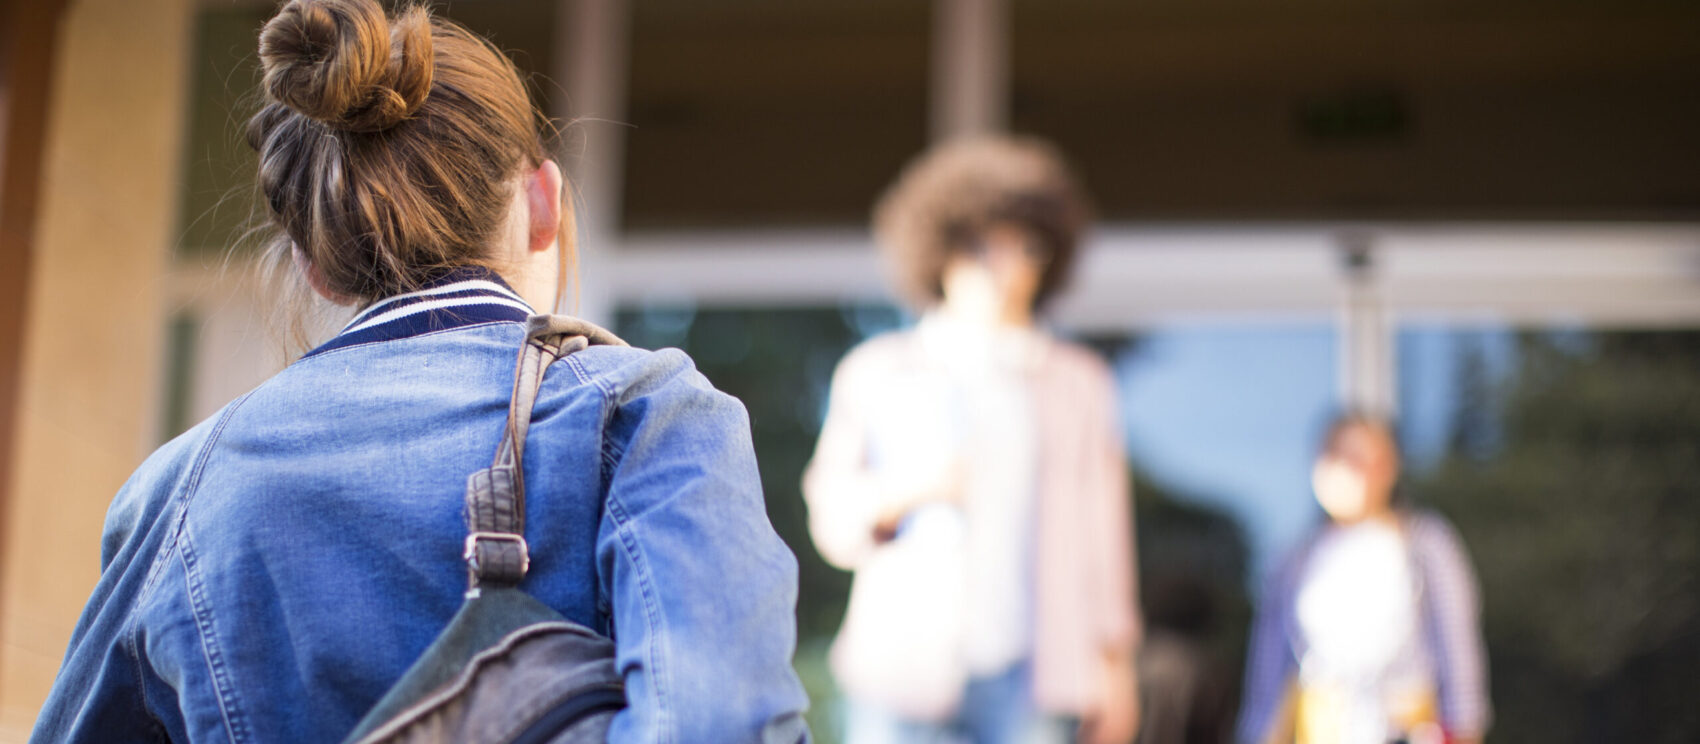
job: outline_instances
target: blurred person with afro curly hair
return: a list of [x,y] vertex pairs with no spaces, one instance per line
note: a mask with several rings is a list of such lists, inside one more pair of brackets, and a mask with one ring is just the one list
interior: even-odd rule
[[960,139],[940,146],[908,166],[875,208],[874,230],[898,293],[921,315],[914,327],[872,338],[847,354],[834,375],[827,419],[803,483],[815,545],[829,562],[856,573],[846,618],[832,651],[832,668],[847,700],[850,744],[965,739],[976,743],[1078,741],[1126,744],[1137,729],[1138,695],[1133,663],[1141,632],[1136,600],[1129,492],[1112,374],[1095,353],[1051,335],[1040,323],[1041,312],[1065,283],[1091,215],[1087,198],[1056,150],[1038,140],[998,136]]

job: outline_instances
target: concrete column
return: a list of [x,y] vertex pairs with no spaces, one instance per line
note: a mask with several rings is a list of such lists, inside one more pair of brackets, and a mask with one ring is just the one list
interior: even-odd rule
[[617,250],[623,188],[626,101],[631,7],[626,0],[559,0],[552,77],[565,86],[566,94],[552,114],[580,130],[567,141],[582,143],[583,152],[564,153],[570,168],[569,179],[577,197],[579,292],[563,310],[600,324],[611,324],[616,302],[609,283],[611,252]]
[[18,405],[20,394],[31,254],[34,250],[43,165],[42,152],[46,138],[47,112],[55,45],[63,5],[59,1],[25,3],[19,0],[0,1],[0,535],[4,529],[4,505],[13,497],[8,488],[19,424]]
[[0,557],[0,741],[23,741],[53,680],[74,624],[98,577],[101,525],[110,500],[154,443],[163,351],[165,276],[172,245],[179,188],[179,150],[185,127],[188,52],[193,16],[190,0],[75,0],[62,19],[53,69],[35,246],[29,270],[16,427]]
[[1008,126],[1009,76],[1009,0],[935,0],[932,45],[931,131],[934,142],[956,136],[1003,131]]

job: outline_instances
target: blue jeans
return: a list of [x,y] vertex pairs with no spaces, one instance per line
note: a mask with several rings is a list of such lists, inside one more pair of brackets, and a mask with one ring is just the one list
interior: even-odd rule
[[846,744],[1061,744],[1072,741],[1076,723],[1065,718],[1043,714],[1032,703],[1030,663],[1020,662],[996,676],[970,678],[956,713],[950,718],[939,722],[909,720],[885,710],[852,700],[847,702]]

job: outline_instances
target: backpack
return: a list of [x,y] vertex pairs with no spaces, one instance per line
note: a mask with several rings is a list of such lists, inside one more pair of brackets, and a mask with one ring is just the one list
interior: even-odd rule
[[564,316],[534,315],[527,320],[525,341],[519,355],[505,431],[491,467],[474,472],[467,481],[465,512],[468,529],[464,545],[468,586],[463,605],[424,653],[368,712],[343,744],[418,744],[451,742],[471,744],[573,744],[604,741],[613,716],[626,705],[622,680],[615,667],[613,641],[569,620],[516,587],[526,574],[530,558],[524,535],[524,491],[522,455],[533,406],[544,374],[550,363],[593,344],[625,345],[610,333],[586,322]]

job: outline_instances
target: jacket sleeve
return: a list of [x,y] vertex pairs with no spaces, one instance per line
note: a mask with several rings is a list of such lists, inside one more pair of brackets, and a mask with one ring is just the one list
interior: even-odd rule
[[1294,592],[1296,588],[1294,572],[1297,559],[1290,559],[1270,577],[1257,604],[1247,655],[1243,697],[1237,739],[1242,744],[1262,744],[1268,740],[1286,702],[1289,686],[1296,672],[1297,662],[1292,649],[1288,624]]
[[[58,674],[36,720],[31,742],[99,742],[161,740],[164,727],[151,705],[170,705],[169,701],[147,698],[143,692],[144,660],[130,636],[136,607],[145,592],[156,556],[165,548],[175,524],[173,498],[191,472],[192,458],[206,447],[214,420],[210,419],[153,452],[118,491],[108,509],[102,531],[99,578],[72,633]],[[239,399],[215,419],[221,420],[240,403]]]
[[809,526],[816,549],[832,566],[853,571],[875,548],[874,530],[882,507],[882,490],[867,462],[868,427],[864,416],[871,398],[868,389],[876,351],[866,346],[854,351],[841,362],[833,376],[826,415],[816,450],[803,476],[802,489],[809,510]]
[[625,681],[629,707],[615,718],[608,741],[678,744],[693,742],[795,742],[809,739],[802,715],[808,700],[790,664],[796,640],[797,563],[767,519],[746,413],[738,401],[713,389],[680,351],[647,353],[618,375],[629,383],[600,381],[613,398],[602,457],[608,492],[596,550],[602,590],[611,605],[617,665]]
[[1091,484],[1094,525],[1098,532],[1092,542],[1097,552],[1092,563],[1098,574],[1097,593],[1105,602],[1099,628],[1104,648],[1129,653],[1138,647],[1142,634],[1142,624],[1138,607],[1137,564],[1131,503],[1132,497],[1114,380],[1108,369],[1094,359],[1089,384],[1082,386],[1092,392],[1092,403],[1083,411],[1092,428],[1088,438],[1092,451],[1088,453],[1088,467],[1092,468]]
[[1484,736],[1491,720],[1486,658],[1481,632],[1479,592],[1476,578],[1460,539],[1451,525],[1438,516],[1425,514],[1416,519],[1412,531],[1422,570],[1428,617],[1428,637],[1435,650],[1439,683],[1439,701],[1443,727],[1451,736],[1477,738]]

